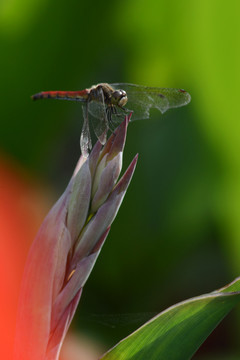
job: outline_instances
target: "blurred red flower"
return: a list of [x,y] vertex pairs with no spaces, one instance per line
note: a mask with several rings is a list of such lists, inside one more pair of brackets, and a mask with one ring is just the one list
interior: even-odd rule
[[47,190],[17,164],[13,161],[6,157],[0,156],[0,258],[0,282],[1,286],[0,307],[0,335],[1,339],[0,354],[0,359],[8,360],[12,357],[12,353],[15,331],[16,314],[20,287],[23,271],[29,248],[46,213],[49,208],[47,197]]

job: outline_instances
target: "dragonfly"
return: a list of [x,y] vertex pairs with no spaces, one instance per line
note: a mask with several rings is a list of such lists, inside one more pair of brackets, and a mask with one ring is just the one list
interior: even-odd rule
[[148,119],[150,116],[150,108],[156,108],[162,113],[166,112],[168,109],[180,107],[186,105],[190,102],[191,98],[189,93],[182,89],[166,88],[150,87],[126,83],[116,83],[112,84],[104,83],[99,83],[83,90],[77,91],[45,91],[32,95],[32,100],[43,99],[54,99],[76,101],[82,103],[83,117],[83,125],[80,138],[80,146],[83,157],[87,157],[92,147],[89,125],[91,123],[96,136],[103,145],[105,144],[109,128],[114,133],[112,129],[115,124],[121,122],[127,114],[132,113],[131,121],[142,119]]

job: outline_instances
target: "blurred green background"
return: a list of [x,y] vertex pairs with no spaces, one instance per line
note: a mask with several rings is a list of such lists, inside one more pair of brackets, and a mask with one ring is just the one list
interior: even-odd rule
[[[239,119],[240,73],[240,2],[231,0],[227,2],[215,0],[192,1],[140,0],[118,1],[44,0],[0,0],[0,91],[1,107],[0,150],[29,172],[33,178],[45,184],[47,193],[52,190],[52,201],[56,200],[66,186],[79,155],[79,138],[82,122],[81,105],[72,102],[48,101],[31,102],[30,95],[43,90],[80,90],[100,82],[127,82],[151,86],[184,88],[191,93],[192,101],[187,107],[171,110],[162,116],[156,111],[149,120],[130,123],[124,157],[124,170],[138,151],[139,160],[133,180],[101,254],[86,286],[72,327],[88,334],[108,348],[148,319],[152,314],[187,298],[211,291],[224,285],[240,274],[240,123]],[[240,319],[238,307],[213,333],[194,358],[203,359],[234,355],[240,358],[239,339]]]

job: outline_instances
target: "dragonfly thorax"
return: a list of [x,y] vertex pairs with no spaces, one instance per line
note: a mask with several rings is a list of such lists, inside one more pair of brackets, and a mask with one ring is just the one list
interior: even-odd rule
[[112,86],[106,83],[101,83],[97,85],[96,85],[91,88],[90,89],[89,100],[97,100],[101,101],[101,97],[103,96],[104,101],[107,106],[115,106],[124,107],[128,100],[127,94],[125,90],[119,89],[115,90]]

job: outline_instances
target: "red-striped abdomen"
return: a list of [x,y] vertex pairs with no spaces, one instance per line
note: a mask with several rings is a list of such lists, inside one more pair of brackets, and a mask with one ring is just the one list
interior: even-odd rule
[[32,95],[32,99],[34,100],[41,99],[57,99],[68,100],[83,101],[87,100],[89,94],[89,90],[87,88],[86,90],[78,91],[48,91],[42,92]]

